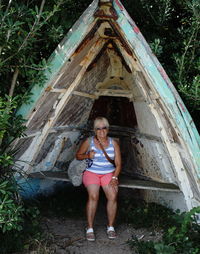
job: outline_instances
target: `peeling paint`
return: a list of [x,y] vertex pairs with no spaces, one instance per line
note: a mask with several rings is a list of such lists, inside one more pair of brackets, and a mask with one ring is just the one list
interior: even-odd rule
[[138,27],[136,26],[134,26],[133,29],[136,34],[140,33],[140,31]]
[[184,112],[186,112],[186,109],[183,104],[179,101],[178,103],[183,111]]
[[114,0],[114,2],[118,5],[121,10],[124,10],[124,8],[122,4],[121,4],[119,0]]

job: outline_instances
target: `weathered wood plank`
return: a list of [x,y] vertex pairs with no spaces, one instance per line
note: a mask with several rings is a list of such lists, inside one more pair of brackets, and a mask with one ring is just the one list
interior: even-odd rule
[[158,182],[150,180],[143,180],[133,179],[130,177],[125,176],[121,176],[120,178],[120,182],[119,186],[122,187],[138,189],[156,190],[174,192],[180,192],[180,189],[174,184],[170,183]]
[[[139,132],[135,129],[127,127],[124,127],[111,125],[109,129],[109,132],[112,137],[112,135],[121,136],[132,136],[133,140],[136,136],[136,138],[143,138],[152,141],[162,142],[162,140],[161,138],[154,135],[151,135]],[[49,133],[52,133],[60,130],[67,131],[80,131],[87,132],[91,134],[94,131],[91,129],[85,128],[77,126],[67,125],[63,125],[65,126],[60,126],[54,127],[50,129]],[[37,136],[37,135],[41,135],[41,132],[37,132],[27,131],[26,134],[26,136],[22,138],[24,139]]]
[[[124,176],[120,176],[120,182],[119,187],[123,187],[137,189],[156,190],[162,191],[175,192],[180,192],[180,189],[175,184],[169,183],[158,182],[149,180],[142,180],[134,179],[130,177]],[[70,182],[69,178],[68,180],[67,172],[60,171],[60,172],[45,171],[43,172],[38,172],[29,174],[29,177],[32,178],[46,179],[53,180]]]
[[[67,89],[55,88],[54,88],[49,88],[49,91],[55,93],[64,93],[68,90]],[[44,90],[47,91],[47,90],[48,89]]]
[[131,99],[133,96],[132,91],[128,90],[122,90],[106,89],[99,89],[99,91],[94,94],[98,97],[101,96],[110,96],[121,97],[125,97]]
[[31,173],[27,176],[30,178],[46,179],[53,180],[63,181],[70,182],[70,181],[67,175],[67,172],[59,172],[45,171],[41,171],[39,172]]
[[77,91],[73,91],[73,93],[71,94],[84,97],[89,98],[94,100],[98,98],[97,97],[95,94],[91,94],[83,92]]

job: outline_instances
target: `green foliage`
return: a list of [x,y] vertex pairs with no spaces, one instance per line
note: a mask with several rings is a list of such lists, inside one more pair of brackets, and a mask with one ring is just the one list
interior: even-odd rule
[[[136,248],[136,251],[140,254],[181,254],[198,254],[200,251],[199,234],[200,236],[200,226],[196,220],[196,214],[200,214],[200,207],[194,208],[190,211],[181,213],[178,211],[175,213],[169,209],[155,204],[146,204],[146,210],[143,204],[140,209],[137,207],[135,208],[135,212],[129,212],[134,210],[135,205],[134,204],[130,210],[130,204],[127,211],[128,223],[132,222],[135,227],[150,227],[154,230],[162,230],[163,234],[162,241],[156,242],[150,241],[138,240],[135,236],[128,242],[132,248]],[[151,208],[148,207],[153,207],[153,209]]]
[[[4,234],[1,230],[0,233],[0,237],[1,239],[0,244],[1,254],[16,253],[25,253],[29,253],[31,250],[36,248],[38,244],[43,242],[44,238],[41,232],[40,225],[40,220],[39,211],[37,208],[30,205],[23,204],[23,208],[24,210],[22,214],[21,212],[21,221],[20,230],[14,229],[5,231]],[[41,253],[43,252],[39,252],[37,253]]]
[[191,254],[199,253],[200,249],[199,237],[200,231],[200,227],[197,223],[195,215],[196,213],[200,213],[200,207],[193,208],[193,209],[187,213],[183,213],[179,215],[175,215],[174,218],[175,223],[169,227],[167,232],[163,235],[163,241],[167,244],[173,245],[176,250],[176,253]]
[[128,241],[129,244],[131,248],[134,248],[135,252],[136,250],[138,254],[155,254],[155,252],[154,243],[150,241],[148,241],[144,243],[144,241],[140,241],[135,237],[132,238],[132,239]]
[[28,205],[21,200],[18,191],[19,187],[15,181],[15,179],[10,177],[6,181],[2,177],[0,180],[0,239],[1,237],[0,246],[1,254],[5,254],[12,253],[18,251],[22,251],[29,246],[30,248],[34,245],[33,240],[39,239],[41,238],[40,227],[39,228],[40,214],[38,208],[28,203]]
[[139,203],[135,202],[135,201],[131,199],[129,200],[123,201],[126,203],[119,205],[122,207],[120,212],[123,220],[134,225],[135,228],[140,228],[144,226],[144,224],[146,228],[151,228],[151,227],[155,229],[160,227],[164,228],[168,227],[169,223],[172,223],[172,219],[173,211],[170,209],[161,205],[153,203],[148,203],[140,201]]
[[154,53],[158,56],[160,56],[163,52],[163,47],[162,47],[160,39],[158,38],[159,39],[155,39],[154,42],[150,43],[150,46]]
[[14,163],[13,155],[14,151],[10,146],[11,143],[17,138],[22,136],[25,129],[25,126],[23,125],[24,121],[21,117],[22,116],[16,116],[14,113],[17,106],[18,97],[12,98],[6,95],[5,99],[4,99],[0,97],[0,175],[1,179],[9,178],[13,173],[12,167]]
[[16,101],[12,101],[12,99],[7,96],[7,100],[4,100],[4,99],[0,97],[0,140],[2,140],[4,136],[4,135],[7,130],[9,126],[8,125],[9,120],[11,116],[11,114],[16,107]]
[[200,24],[200,2],[195,0],[185,1],[184,8],[188,16],[181,18],[181,25],[178,30],[178,34],[182,43],[180,49],[180,51],[173,55],[176,63],[176,73],[174,76],[176,81],[178,85],[179,90],[192,110],[196,109],[200,110],[200,78],[199,74],[200,66],[200,58],[199,54],[200,52],[199,41],[198,36],[199,38]]
[[0,231],[1,229],[4,234],[6,231],[17,230],[15,231],[20,231],[22,230],[23,216],[24,209],[15,196],[16,195],[15,188],[16,188],[13,183],[14,182],[8,181],[0,180]]
[[129,244],[132,249],[133,247],[137,254],[176,254],[175,249],[173,246],[162,244],[164,243],[156,243],[152,241],[141,241],[139,240],[135,237],[133,237],[132,240],[128,241]]
[[[22,116],[16,116],[15,113],[16,107],[17,109],[18,102],[20,99],[18,96],[13,98],[6,95],[5,98],[0,97],[0,145],[5,142],[6,138],[7,140],[8,138],[11,143],[14,139],[22,136],[25,129],[22,124],[24,123],[24,120],[20,117]],[[8,142],[7,145],[8,147]]]
[[[200,110],[200,75],[196,75],[198,76],[194,76],[191,84],[185,84],[181,83],[179,86],[179,89],[183,96],[184,96],[187,103],[191,108]],[[200,63],[199,64],[200,66]]]
[[149,2],[145,0],[141,0],[141,2],[143,6],[148,12],[151,18],[155,25],[161,26],[165,24],[171,17],[173,14],[173,5],[171,0],[153,0],[149,5]]
[[[45,81],[44,70],[49,69],[46,60],[51,54],[57,45],[62,39],[72,25],[90,1],[82,1],[76,2],[68,0],[56,0],[48,2],[44,0],[40,1],[35,0],[31,1],[26,0],[24,1],[1,1],[0,10],[0,63],[1,71],[0,78],[1,88],[0,93],[3,97],[4,94],[17,95],[23,98],[17,102],[28,102],[30,88],[36,84],[42,85]],[[13,86],[13,93],[11,90],[11,86]]]
[[[24,124],[23,126],[24,120],[20,116],[16,116],[15,113],[20,98],[21,97],[17,96],[13,98],[9,96],[5,96],[5,98],[0,97],[0,236],[1,240],[0,245],[1,253],[11,253],[11,251],[22,250],[25,242],[28,238],[28,236],[23,235],[22,232],[29,231],[27,233],[33,236],[32,229],[36,229],[38,222],[38,210],[31,208],[26,208],[22,202],[19,197],[19,187],[16,182],[14,178],[15,171],[13,168],[14,160],[13,155],[15,151],[10,146],[13,141],[17,138],[22,136],[25,129]],[[31,228],[25,224],[29,221]]]
[[154,249],[155,249],[157,254],[173,254],[175,253],[175,249],[174,247],[169,245],[165,245],[162,243],[155,243],[154,245]]

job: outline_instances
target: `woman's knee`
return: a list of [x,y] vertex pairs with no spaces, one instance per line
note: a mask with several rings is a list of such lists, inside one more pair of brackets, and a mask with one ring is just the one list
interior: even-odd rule
[[99,194],[97,193],[90,193],[88,194],[89,200],[94,201],[98,201],[99,199]]
[[107,200],[115,202],[116,200],[117,202],[117,192],[115,191],[111,191],[107,192],[107,193],[106,197],[107,195]]

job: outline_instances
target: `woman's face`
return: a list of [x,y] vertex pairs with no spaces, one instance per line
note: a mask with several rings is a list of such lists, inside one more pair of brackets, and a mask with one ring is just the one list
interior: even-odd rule
[[96,127],[95,130],[95,134],[96,132],[97,137],[102,138],[106,138],[108,133],[108,129],[103,121],[101,122],[99,122]]

